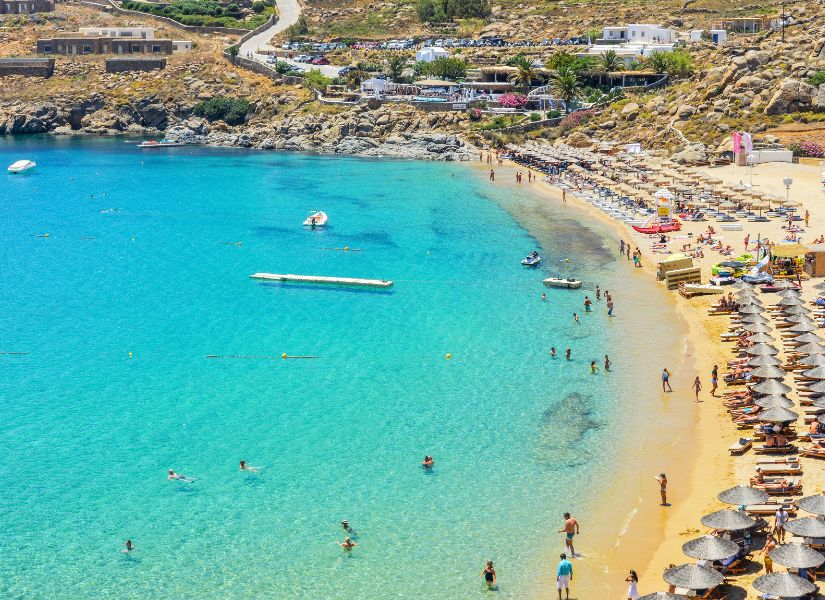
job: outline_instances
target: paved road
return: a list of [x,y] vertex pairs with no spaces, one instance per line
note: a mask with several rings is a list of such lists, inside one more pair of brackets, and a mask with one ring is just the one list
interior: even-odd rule
[[[270,51],[276,48],[270,44],[273,37],[298,21],[301,10],[298,0],[276,0],[279,16],[279,20],[272,26],[251,38],[242,44],[239,50],[240,56],[245,57],[251,55],[254,60],[265,63],[267,55],[257,53],[263,51]],[[323,74],[329,77],[336,77],[338,72],[343,67],[334,65],[311,65],[284,58],[280,60],[307,70],[318,69]]]

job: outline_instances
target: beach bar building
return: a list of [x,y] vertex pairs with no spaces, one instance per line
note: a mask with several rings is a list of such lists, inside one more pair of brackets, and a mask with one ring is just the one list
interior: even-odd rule
[[806,246],[809,251],[805,254],[804,271],[812,277],[825,277],[825,244],[810,244]]

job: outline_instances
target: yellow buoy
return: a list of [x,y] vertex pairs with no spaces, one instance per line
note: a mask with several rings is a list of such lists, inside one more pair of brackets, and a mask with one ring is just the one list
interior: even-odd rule
[[281,358],[284,359],[288,358],[288,357],[287,353],[282,353]]
[[128,354],[128,355],[131,359],[133,356],[133,352],[130,351]]
[[450,360],[452,358],[452,354],[451,353],[447,353],[445,356],[446,361],[447,360]]
[[344,249],[344,251],[349,251],[350,248],[347,246],[345,246]]

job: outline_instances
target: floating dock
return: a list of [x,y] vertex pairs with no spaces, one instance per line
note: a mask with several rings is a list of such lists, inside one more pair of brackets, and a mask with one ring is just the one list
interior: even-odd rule
[[355,278],[287,274],[286,274],[257,273],[250,275],[249,278],[290,283],[298,283],[321,284],[360,287],[383,288],[389,288],[393,286],[393,281]]

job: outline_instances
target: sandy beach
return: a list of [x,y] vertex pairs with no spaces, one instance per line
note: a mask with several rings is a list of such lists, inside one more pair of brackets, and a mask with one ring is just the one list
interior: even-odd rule
[[[661,575],[668,565],[691,562],[680,550],[683,543],[707,532],[699,521],[703,515],[726,506],[715,498],[721,490],[743,483],[753,474],[755,455],[732,457],[727,447],[740,437],[720,399],[710,397],[710,373],[715,364],[724,373],[731,346],[720,343],[720,334],[728,329],[730,318],[719,316],[709,317],[707,309],[719,297],[706,295],[687,299],[674,292],[666,292],[665,305],[684,332],[682,363],[668,366],[673,372],[673,394],[668,394],[666,402],[690,407],[675,423],[661,422],[666,406],[659,414],[639,415],[638,427],[651,433],[641,452],[633,448],[617,462],[616,480],[603,496],[602,507],[581,541],[598,548],[595,558],[577,561],[576,597],[625,597],[624,576],[631,567],[640,574],[639,592],[643,594],[667,589]],[[752,180],[754,188],[778,197],[785,197],[784,176],[793,177],[790,198],[801,203],[799,214],[810,211],[810,225],[801,236],[803,244],[825,233],[825,211],[818,208],[823,199],[820,167],[781,163],[754,166],[752,176],[746,167],[705,168],[707,172],[731,185]],[[616,240],[623,239],[641,250],[643,275],[655,282],[655,266],[665,255],[653,251],[651,240],[569,193],[563,203],[561,189],[540,180],[527,184],[525,167],[507,161],[496,167],[496,185],[507,185],[540,196],[544,202],[562,204],[584,222],[599,223],[606,235]],[[723,232],[723,243],[733,246],[735,256],[744,252],[744,237],[780,240],[784,238],[783,221],[774,219],[767,223],[743,223],[743,231]],[[821,491],[825,481],[825,469],[803,457],[805,494]],[[663,469],[668,474],[670,507],[659,507],[658,487],[652,476]],[[709,277],[711,265],[726,259],[716,252],[706,249],[704,258],[694,262],[702,266],[703,282]],[[678,236],[699,236],[710,224],[687,222]],[[697,374],[705,386],[696,404],[690,385]],[[735,584],[752,592],[748,585],[763,570],[738,578]],[[548,570],[553,570],[557,557],[555,551],[548,552]],[[524,172],[524,183],[515,185],[515,172]],[[639,384],[638,394],[648,394],[647,383]],[[542,597],[555,597],[555,590],[551,586]],[[805,290],[804,298],[814,299],[813,290]],[[674,252],[679,252],[680,243],[671,243]],[[586,538],[595,533],[600,538],[595,542]],[[722,382],[716,396],[727,390]]]

